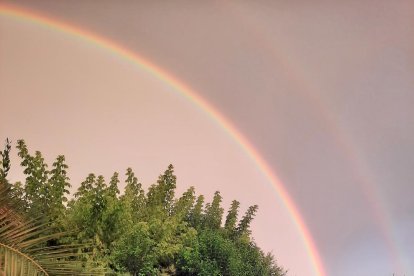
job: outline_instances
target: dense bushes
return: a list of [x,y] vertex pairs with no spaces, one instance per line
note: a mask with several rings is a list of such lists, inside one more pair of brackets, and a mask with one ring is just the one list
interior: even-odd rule
[[120,195],[118,186],[120,182],[118,173],[114,173],[108,183],[103,177],[91,174],[86,177],[70,200],[67,166],[64,156],[58,156],[50,169],[39,151],[31,155],[24,141],[20,139],[17,143],[18,154],[26,177],[24,181],[11,184],[12,192],[24,208],[24,212],[33,217],[46,217],[49,224],[62,231],[69,231],[73,234],[54,243],[87,244],[91,245],[82,259],[86,265],[105,267],[112,275],[128,273],[135,275],[283,275],[284,271],[277,266],[272,256],[264,254],[251,239],[250,224],[257,210],[257,205],[251,206],[239,220],[238,215],[239,201],[233,201],[225,218],[220,192],[215,193],[212,202],[204,203],[204,196],[195,194],[195,189],[191,187],[179,197],[175,196],[176,178],[172,164],[159,177],[158,181],[145,192],[131,168],[126,169],[124,194]]

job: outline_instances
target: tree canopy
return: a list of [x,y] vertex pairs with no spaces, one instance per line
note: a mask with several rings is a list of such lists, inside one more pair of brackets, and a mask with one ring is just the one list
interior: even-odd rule
[[[59,155],[49,167],[40,151],[30,152],[24,140],[18,140],[16,148],[25,177],[22,182],[11,183],[7,182],[7,174],[10,168],[10,143],[7,139],[5,150],[1,152],[0,181],[9,187],[9,196],[22,207],[21,212],[28,217],[43,218],[45,230],[36,234],[40,237],[55,236],[43,239],[46,246],[74,246],[85,243],[89,246],[78,249],[78,255],[69,257],[81,261],[83,269],[90,267],[103,267],[108,275],[272,275],[277,276],[286,275],[286,271],[278,266],[273,256],[265,253],[257,246],[252,237],[250,226],[258,209],[257,205],[250,206],[244,214],[239,218],[240,201],[234,200],[224,216],[225,212],[220,191],[215,192],[211,202],[205,202],[204,195],[197,195],[194,187],[190,187],[180,196],[176,196],[177,179],[173,165],[169,165],[154,184],[150,186],[146,192],[131,168],[127,168],[123,180],[118,172],[114,172],[108,182],[103,175],[90,174],[80,183],[71,184],[67,172],[69,168],[63,155]],[[69,192],[70,186],[78,186],[77,191],[71,196]],[[57,234],[63,232],[70,233],[64,236]],[[125,189],[120,191],[121,184]],[[0,250],[0,256],[5,253]]]

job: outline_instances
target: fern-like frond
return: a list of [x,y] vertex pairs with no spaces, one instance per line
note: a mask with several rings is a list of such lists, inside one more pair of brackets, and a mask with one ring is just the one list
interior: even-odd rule
[[0,182],[0,274],[7,276],[15,276],[72,275],[103,275],[103,270],[98,269],[85,271],[83,264],[79,257],[81,253],[81,249],[86,247],[81,245],[70,245],[46,246],[48,240],[56,240],[66,234],[61,232],[54,233],[48,224],[42,223],[35,219],[30,221],[26,219],[19,213],[13,200],[9,196],[9,190],[8,184]]

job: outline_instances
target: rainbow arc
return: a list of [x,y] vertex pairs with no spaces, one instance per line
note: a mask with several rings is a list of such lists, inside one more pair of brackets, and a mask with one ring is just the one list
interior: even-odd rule
[[38,13],[7,4],[0,4],[0,15],[11,17],[26,21],[49,28],[58,32],[77,37],[86,42],[90,43],[130,62],[169,86],[175,91],[197,106],[205,112],[244,150],[273,185],[278,195],[287,209],[293,222],[297,228],[303,241],[313,267],[315,275],[322,276],[326,276],[320,256],[313,239],[298,209],[283,184],[263,158],[248,139],[226,118],[215,108],[184,83],[148,60],[136,53],[108,39],[78,27]]

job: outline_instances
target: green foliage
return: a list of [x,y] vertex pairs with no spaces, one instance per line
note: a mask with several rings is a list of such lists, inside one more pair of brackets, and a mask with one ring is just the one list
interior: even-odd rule
[[48,184],[48,176],[47,165],[44,161],[42,154],[38,151],[36,151],[34,156],[30,155],[26,145],[23,140],[18,140],[17,144],[18,154],[22,158],[21,165],[24,169],[24,173],[26,176],[26,181],[24,187],[24,197],[23,199],[30,208],[29,211],[31,216],[37,216],[42,213],[46,212],[49,213],[49,209],[47,205],[49,201],[49,196],[50,196]]
[[254,205],[249,207],[246,213],[243,217],[239,223],[237,228],[237,232],[241,235],[245,234],[250,235],[250,230],[249,228],[252,221],[258,209],[258,205]]
[[83,246],[72,244],[63,244],[52,246],[45,245],[51,240],[55,240],[64,237],[65,233],[61,232],[53,231],[49,225],[37,219],[33,220],[29,220],[24,213],[20,213],[19,202],[12,196],[10,185],[0,180],[0,274],[13,276],[40,275],[103,275],[103,270],[90,270],[85,268],[82,261],[80,261],[78,252]]
[[149,224],[145,222],[140,222],[136,224],[119,239],[116,243],[114,252],[112,258],[118,269],[122,271],[127,271],[134,275],[140,275],[155,274],[157,257],[153,249],[156,245],[155,241],[151,237]]
[[141,183],[139,183],[137,178],[131,168],[128,168],[126,174],[127,177],[125,181],[126,186],[125,187],[125,193],[120,198],[121,201],[128,214],[130,215],[130,220],[137,223],[144,213],[144,208],[146,203],[144,191],[142,187]]
[[216,191],[214,195],[213,200],[211,204],[209,202],[206,206],[206,209],[204,219],[205,226],[208,228],[215,229],[219,229],[221,225],[223,213],[224,213],[224,209],[220,206],[222,201],[222,198],[219,191]]
[[[119,175],[116,171],[107,183],[103,175],[89,174],[79,187],[71,200],[68,200],[70,185],[64,156],[58,156],[52,165],[50,171],[41,153],[37,151],[31,156],[24,141],[19,139],[17,146],[26,181],[12,184],[9,188],[9,194],[16,198],[26,214],[33,217],[45,216],[46,220],[45,226],[55,226],[59,231],[49,228],[36,234],[43,240],[43,245],[49,246],[51,241],[54,246],[86,244],[90,246],[78,250],[78,255],[72,257],[82,262],[82,268],[99,266],[105,267],[110,275],[184,275],[269,275],[278,276],[286,274],[276,263],[271,255],[265,255],[256,245],[251,238],[250,225],[258,209],[257,205],[250,206],[238,223],[240,202],[233,200],[222,226],[224,210],[220,192],[215,192],[212,201],[206,203],[203,195],[196,195],[195,187],[191,187],[179,197],[174,197],[177,181],[173,166],[169,165],[167,169],[149,189],[146,193],[131,168],[126,169],[124,194],[120,195],[119,186],[120,182]],[[7,142],[5,151],[1,152],[3,157],[0,175],[6,177],[9,167],[9,142]],[[68,231],[72,234],[65,237],[53,236],[61,230]]]
[[10,163],[10,154],[11,146],[11,142],[7,137],[5,144],[5,149],[2,151],[0,151],[1,160],[0,161],[0,182],[1,180],[4,184],[10,168],[11,164]]
[[70,185],[68,181],[67,172],[68,167],[62,154],[58,156],[52,166],[52,170],[48,171],[48,165],[46,164],[41,152],[36,151],[34,156],[30,154],[24,140],[18,140],[17,144],[18,154],[22,158],[21,165],[24,169],[26,180],[24,184],[18,183],[14,185],[15,194],[21,199],[31,217],[47,217],[51,223],[57,224],[63,217],[65,209],[64,205],[67,201]]
[[174,194],[176,186],[176,177],[173,173],[173,166],[170,164],[165,172],[159,178],[156,184],[152,185],[149,189],[147,195],[147,199],[146,203],[147,207],[146,209],[147,213],[146,212],[147,217],[155,216],[157,217],[164,218],[170,215],[172,211],[173,207],[174,199]]
[[117,197],[117,194],[118,196],[120,192],[118,188],[119,180],[119,174],[116,172],[115,171],[109,183],[108,192],[109,196],[113,197]]
[[189,221],[190,217],[190,212],[193,207],[195,200],[195,187],[191,187],[175,202],[173,210],[173,215],[177,217],[181,220]]
[[240,204],[237,200],[233,200],[230,208],[227,215],[225,223],[225,229],[229,231],[229,233],[233,233],[235,230],[235,226],[237,222],[238,213],[238,209],[240,205]]
[[203,219],[203,213],[204,197],[203,195],[199,195],[194,206],[190,212],[189,218],[190,224],[192,227],[197,228],[201,227]]
[[65,162],[65,158],[63,155],[59,155],[56,160],[52,165],[52,169],[50,172],[50,177],[46,185],[48,191],[47,204],[49,212],[48,216],[50,217],[51,221],[59,220],[63,218],[65,209],[65,205],[68,200],[67,195],[69,195],[69,189],[71,186],[69,182],[69,178],[67,176],[67,172],[68,166]]
[[66,212],[67,214],[67,220],[66,227],[73,230],[78,234],[73,238],[75,242],[84,243],[86,242],[92,244],[93,249],[93,253],[91,261],[106,266],[110,265],[110,256],[114,242],[118,240],[121,236],[131,224],[123,204],[117,197],[117,186],[118,182],[116,173],[112,178],[108,187],[103,176],[96,177],[94,174],[89,174],[87,178],[82,183],[75,195],[76,200],[71,201]]
[[285,271],[276,265],[273,258],[270,254],[266,255],[252,242],[245,242],[238,240],[229,239],[222,231],[215,231],[211,229],[205,229],[198,234],[195,246],[181,251],[177,264],[179,275],[271,275],[278,276],[285,275]]

